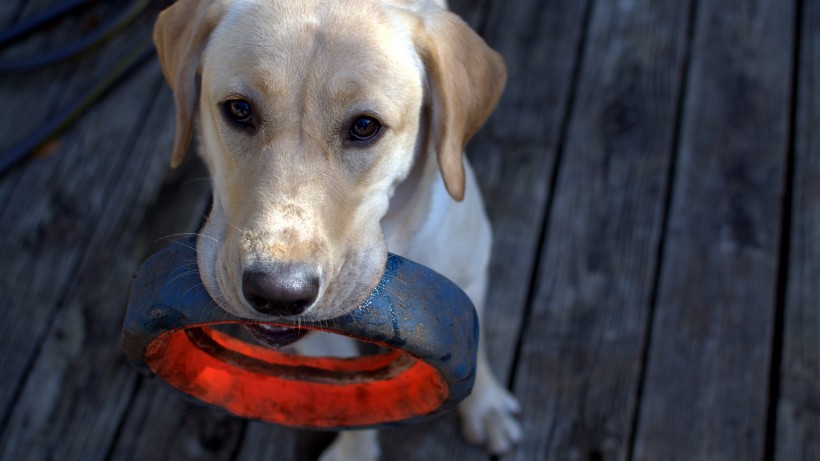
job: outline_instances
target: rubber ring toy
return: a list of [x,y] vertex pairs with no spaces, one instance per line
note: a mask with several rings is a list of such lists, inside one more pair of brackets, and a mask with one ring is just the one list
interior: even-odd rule
[[128,359],[142,370],[151,372],[173,387],[205,403],[218,407],[241,417],[290,426],[328,430],[382,426],[422,420],[450,410],[471,392],[475,376],[478,324],[477,314],[467,295],[451,281],[427,267],[389,253],[385,273],[368,299],[347,315],[319,323],[288,323],[287,319],[262,324],[318,330],[340,334],[383,347],[387,352],[350,358],[310,357],[288,354],[247,342],[212,327],[222,324],[261,324],[226,313],[211,299],[190,263],[196,260],[194,238],[164,247],[143,263],[134,278],[122,336],[122,345]]

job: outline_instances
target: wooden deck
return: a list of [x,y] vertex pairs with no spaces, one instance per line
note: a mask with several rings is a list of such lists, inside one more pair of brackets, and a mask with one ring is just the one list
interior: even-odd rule
[[[507,58],[510,82],[496,114],[468,148],[485,196],[496,236],[486,326],[493,365],[523,403],[524,443],[504,460],[820,460],[820,0],[458,0],[451,5]],[[167,242],[166,235],[195,231],[207,209],[208,185],[203,167],[192,155],[178,171],[167,168],[174,127],[174,106],[154,59],[101,100],[43,154],[0,178],[0,294],[4,311],[0,332],[0,460],[299,460],[315,458],[333,436],[249,423],[190,402],[132,369],[119,349],[119,334],[132,274],[146,256]],[[81,61],[22,76],[0,77],[0,151],[9,147],[94,83],[151,22],[147,16],[138,27]],[[423,425],[382,431],[383,460],[480,460],[490,458],[460,439],[454,415]],[[10,24],[54,1],[41,0],[0,5],[0,27]],[[59,29],[21,45],[22,54],[67,40]],[[100,15],[118,11],[120,2],[109,2]]]

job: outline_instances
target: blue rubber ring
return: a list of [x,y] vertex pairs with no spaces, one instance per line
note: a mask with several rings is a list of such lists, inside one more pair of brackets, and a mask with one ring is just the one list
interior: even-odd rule
[[[364,303],[344,316],[319,323],[294,322],[284,317],[276,320],[275,324],[329,331],[403,352],[429,365],[437,371],[447,386],[447,398],[440,406],[423,415],[414,415],[399,421],[384,421],[315,427],[321,429],[330,429],[371,427],[416,421],[448,411],[470,394],[474,382],[478,333],[478,320],[474,307],[465,293],[450,280],[426,267],[394,254],[389,254],[385,272],[375,289]],[[128,358],[139,368],[150,372],[149,359],[151,345],[172,332],[223,323],[263,323],[255,320],[239,318],[223,310],[210,298],[199,277],[189,263],[196,260],[195,240],[191,238],[165,247],[144,262],[134,277],[129,304],[123,327],[122,346]],[[313,427],[309,422],[300,422],[300,427]]]

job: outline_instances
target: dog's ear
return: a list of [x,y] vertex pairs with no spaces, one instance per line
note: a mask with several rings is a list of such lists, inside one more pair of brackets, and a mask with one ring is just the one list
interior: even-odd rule
[[181,163],[192,139],[194,118],[198,96],[197,87],[197,75],[200,70],[200,61],[203,50],[209,36],[218,23],[224,10],[224,0],[179,0],[160,13],[154,28],[153,37],[163,73],[174,93],[176,108],[177,129],[171,159],[171,166],[176,167]]
[[463,158],[463,149],[469,139],[481,127],[497,104],[506,82],[506,68],[502,57],[485,43],[483,39],[456,15],[437,8],[422,15],[420,29],[417,35],[417,47],[424,63],[432,93],[432,112],[431,135],[437,152],[438,164],[448,192],[457,201],[463,200],[465,185]]

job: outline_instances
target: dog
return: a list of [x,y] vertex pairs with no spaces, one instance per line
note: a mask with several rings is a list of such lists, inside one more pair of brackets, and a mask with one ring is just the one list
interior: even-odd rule
[[[384,269],[388,250],[428,266],[454,281],[469,295],[481,317],[486,289],[491,230],[473,172],[462,151],[466,143],[488,118],[501,95],[507,75],[503,59],[440,0],[179,0],[160,14],[153,33],[161,67],[174,95],[177,127],[171,159],[172,167],[180,164],[194,137],[212,180],[213,206],[197,240],[197,262],[204,287],[221,308],[240,317],[269,322],[281,317],[317,321],[338,317],[359,305],[376,285]],[[496,380],[487,363],[484,341],[480,340],[474,390],[458,408],[465,438],[497,454],[510,450],[521,438],[517,400]],[[379,450],[376,430],[343,431],[321,456],[323,460],[377,459]],[[323,353],[302,330],[262,326],[253,332],[264,343],[281,346],[294,342],[309,353]],[[336,345],[334,351],[352,349]]]

